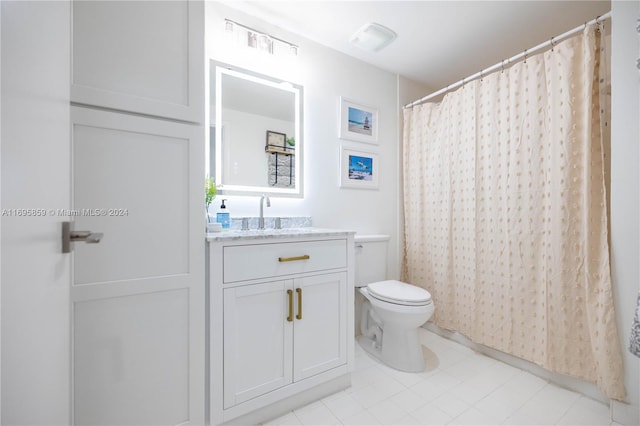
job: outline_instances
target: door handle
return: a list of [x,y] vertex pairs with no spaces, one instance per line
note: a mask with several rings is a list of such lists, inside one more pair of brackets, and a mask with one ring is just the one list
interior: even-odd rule
[[300,288],[296,288],[296,292],[298,297],[298,312],[296,316],[296,319],[301,320],[302,318],[302,289]]
[[288,314],[287,321],[292,323],[293,319],[293,291],[289,289],[288,291],[287,289],[288,301]]
[[71,230],[71,222],[67,221],[62,222],[62,253],[71,253],[71,242],[83,242],[91,244],[99,243],[103,237],[104,233],[96,233],[89,231],[79,231]]
[[302,256],[286,257],[279,257],[278,260],[280,262],[287,262],[305,260],[309,260],[311,256],[307,255],[300,255]]

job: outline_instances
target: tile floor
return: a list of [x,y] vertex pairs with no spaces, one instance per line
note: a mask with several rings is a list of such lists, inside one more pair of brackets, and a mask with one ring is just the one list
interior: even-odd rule
[[356,343],[354,371],[350,388],[298,409],[264,424],[272,425],[501,425],[618,425],[610,420],[608,406],[578,393],[561,388],[527,372],[475,352],[471,349],[426,330],[419,329],[427,366],[423,373],[406,373],[394,370],[376,362]]

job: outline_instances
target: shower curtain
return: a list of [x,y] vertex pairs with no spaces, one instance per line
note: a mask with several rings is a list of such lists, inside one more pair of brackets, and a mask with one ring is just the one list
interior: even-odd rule
[[600,33],[591,25],[582,34],[555,45],[553,49],[474,81],[449,94],[439,103],[429,103],[405,109],[403,139],[404,235],[403,280],[430,290],[436,307],[433,319],[438,326],[462,333],[474,341],[527,360],[553,371],[596,383],[609,398],[621,400],[625,397],[620,346],[615,319],[609,265],[607,202],[604,169],[601,109],[605,105],[600,78]]

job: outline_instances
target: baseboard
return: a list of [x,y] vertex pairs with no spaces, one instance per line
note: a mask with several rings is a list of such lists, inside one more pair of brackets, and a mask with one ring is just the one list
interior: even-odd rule
[[617,423],[624,425],[640,425],[640,406],[625,403],[613,400],[611,405],[612,419]]

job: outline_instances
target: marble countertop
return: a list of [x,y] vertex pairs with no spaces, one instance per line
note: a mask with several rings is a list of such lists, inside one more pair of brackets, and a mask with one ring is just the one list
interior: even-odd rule
[[303,227],[299,228],[268,229],[262,230],[253,229],[244,231],[240,230],[232,230],[206,234],[206,241],[221,241],[251,239],[272,239],[298,237],[313,237],[336,236],[342,235],[355,234],[355,231],[335,229],[308,227]]

